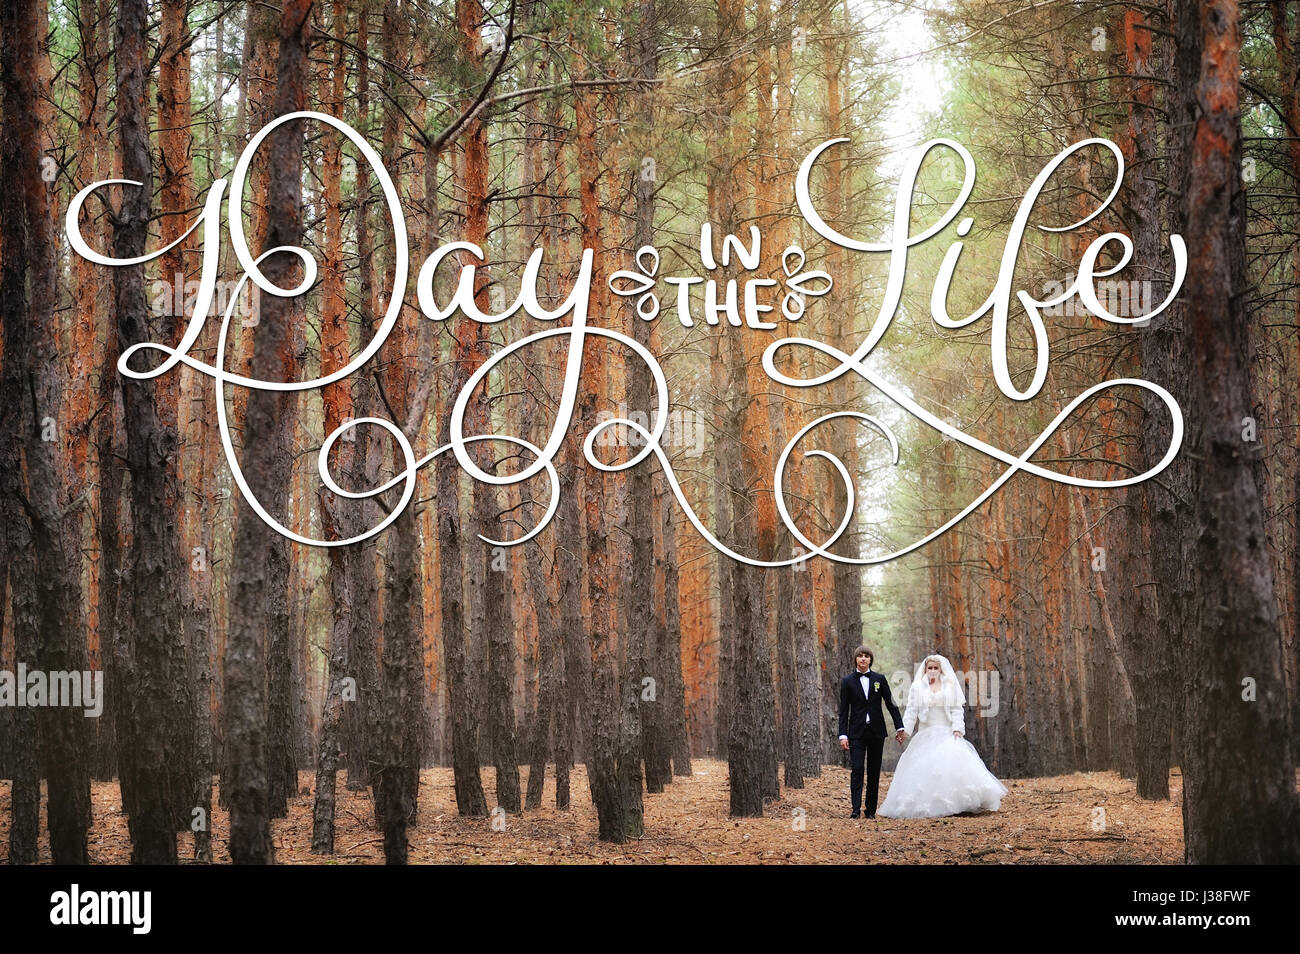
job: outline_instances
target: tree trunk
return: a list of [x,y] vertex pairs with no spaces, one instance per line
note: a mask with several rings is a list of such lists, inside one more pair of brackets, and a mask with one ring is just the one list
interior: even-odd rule
[[[276,807],[273,795],[285,795],[282,757],[287,738],[267,739],[289,728],[268,717],[276,710],[275,695],[268,711],[267,693],[291,684],[274,676],[289,652],[287,592],[288,541],[247,507],[240,507],[231,570],[230,632],[226,649],[225,719],[229,761],[230,851],[234,864],[273,862],[269,820]],[[274,519],[287,523],[285,496],[292,459],[291,434],[282,423],[295,417],[297,394],[254,389],[248,396],[243,467],[250,491]],[[269,137],[267,161],[271,168],[266,247],[298,246],[302,238],[301,180],[303,137],[301,120],[283,125]],[[304,107],[311,0],[287,0],[281,14],[274,116],[280,116]],[[299,310],[289,299],[264,295],[252,356],[252,377],[266,381],[294,380],[293,346]],[[262,270],[268,281],[280,287],[292,287],[298,280],[297,259],[285,252],[268,257]]]
[[[344,547],[329,549],[329,578],[332,614],[325,702],[321,720],[313,815],[312,854],[333,854],[337,772],[341,751],[345,680],[349,674],[348,650],[353,606],[349,568],[353,565]],[[328,376],[348,364],[349,341],[342,263],[341,177],[342,173],[341,133],[327,129],[322,163],[325,213],[324,309],[321,320],[321,376]],[[322,72],[321,97],[330,115],[341,119],[344,99],[346,17],[341,0],[332,0],[331,17],[335,40],[327,87]],[[345,379],[322,388],[325,436],[331,434],[352,415],[351,384]],[[320,494],[321,529],[326,538],[342,538],[339,500],[324,489]],[[350,439],[339,440],[337,466],[341,473],[351,473],[356,439],[354,429]]]
[[[1283,117],[1286,125],[1289,166],[1293,194],[1292,213],[1294,222],[1300,222],[1300,13],[1296,14],[1288,32],[1287,7],[1292,5],[1280,0],[1272,0],[1270,7],[1272,33],[1278,64],[1280,98]],[[1300,725],[1300,522],[1296,522],[1292,537],[1290,572],[1291,606],[1292,618],[1289,635],[1288,669],[1290,677],[1289,692],[1291,703],[1292,746],[1293,760],[1300,764],[1300,738],[1293,730]],[[1292,507],[1300,506],[1300,427],[1295,440],[1294,482],[1291,497]],[[1292,288],[1300,288],[1300,243],[1291,249]],[[1292,319],[1300,325],[1300,300],[1292,306]],[[1300,372],[1300,347],[1295,354]]]
[[[664,730],[671,676],[663,668],[657,608],[644,594],[655,593],[653,468],[659,465],[653,455],[627,473],[628,513],[631,553],[625,601],[627,621],[627,685],[625,689],[624,734],[636,737],[642,752],[628,751],[633,745],[625,743],[621,754],[626,801],[640,815],[643,753],[647,791],[661,793],[672,778],[671,761]],[[656,0],[638,0],[635,44],[636,76],[652,82],[658,73],[659,27]],[[655,177],[635,175],[635,221],[632,251],[655,244]],[[654,392],[649,368],[634,360],[627,376],[627,403],[630,410],[650,423],[655,413],[668,413],[668,408],[653,408]],[[656,115],[653,86],[648,83],[642,90],[641,126],[637,131],[643,155],[649,156]],[[633,338],[647,348],[651,344],[653,323],[633,317]],[[634,818],[629,833],[633,838],[641,835],[642,819]],[[646,445],[629,434],[632,452],[638,452]],[[632,157],[639,170],[640,157]]]
[[1187,634],[1183,656],[1188,705],[1183,766],[1185,846],[1187,863],[1283,863],[1300,861],[1300,812],[1290,751],[1285,686],[1272,574],[1264,541],[1263,518],[1248,451],[1241,438],[1241,417],[1252,407],[1248,380],[1244,191],[1241,185],[1240,70],[1241,34],[1236,0],[1176,0],[1174,6],[1178,56],[1177,94],[1181,113],[1195,117],[1178,146],[1189,152],[1182,183],[1182,214],[1191,263],[1183,296],[1188,332],[1188,372],[1200,385],[1189,394],[1190,452],[1197,464],[1193,480],[1196,542],[1193,570],[1197,623]]
[[[134,862],[150,864],[176,862],[175,831],[188,824],[193,771],[192,675],[178,594],[184,593],[183,572],[190,562],[182,557],[175,515],[180,509],[175,383],[163,378],[129,382],[122,387],[127,468],[130,473],[132,531],[126,563],[123,620],[128,622],[134,680],[129,693],[118,697],[128,706],[126,734],[120,738],[120,763],[124,800],[137,809],[131,820]],[[147,13],[144,3],[132,0],[119,6],[116,41],[118,123],[123,177],[143,183],[142,187],[125,186],[114,232],[114,254],[119,259],[141,256],[147,243],[152,176],[148,129],[144,113]],[[173,345],[177,338],[176,316],[165,313],[149,322],[142,267],[120,267],[115,270],[118,342],[163,341]]]
[[[378,668],[375,630],[377,611],[374,600],[378,589],[375,552],[377,544],[374,538],[346,549],[347,573],[353,606],[348,652],[350,673],[357,683],[357,700],[344,709],[344,731],[349,790],[360,791],[371,785],[374,744],[372,725],[378,709]],[[373,260],[374,252],[368,212],[373,193],[369,164],[362,162],[357,165],[357,203],[355,229],[358,264],[358,289],[362,313],[359,346],[364,349],[373,339],[375,324],[379,317],[374,286]],[[370,134],[369,77],[369,2],[362,2],[357,13],[356,55],[358,130],[363,137]],[[352,450],[352,487],[373,486],[372,480],[377,476],[378,455],[372,452],[371,427],[356,428],[355,446]],[[361,374],[352,379],[353,417],[369,417],[376,402],[373,375]],[[360,529],[365,520],[361,510],[353,528]]]
[[[61,401],[64,385],[58,353],[56,307],[58,296],[54,233],[48,185],[43,181],[37,99],[48,97],[48,71],[42,64],[47,26],[40,3],[22,2],[6,6],[0,17],[0,79],[4,100],[4,132],[0,146],[6,171],[3,198],[3,271],[0,275],[0,319],[3,323],[3,423],[0,428],[5,463],[2,486],[15,641],[15,661],[49,673],[86,669],[80,564],[76,549],[80,504],[68,498]],[[87,864],[87,830],[90,819],[90,792],[85,715],[75,707],[47,705],[30,714],[18,714],[10,863],[34,863],[40,795],[39,766],[43,764],[47,781],[47,814],[51,855],[55,864]]]

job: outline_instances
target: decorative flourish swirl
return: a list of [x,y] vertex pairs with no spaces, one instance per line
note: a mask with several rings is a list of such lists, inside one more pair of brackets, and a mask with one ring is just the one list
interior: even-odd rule
[[[775,382],[792,387],[813,386],[820,382],[791,378],[776,369],[775,356],[781,348],[796,345],[807,346],[837,360],[854,371],[903,410],[931,428],[1009,466],[1000,476],[962,511],[926,536],[901,549],[879,557],[857,559],[830,553],[823,554],[837,562],[862,565],[872,565],[891,561],[922,547],[959,523],[991,496],[1017,472],[1024,471],[1048,480],[1072,486],[1095,488],[1117,488],[1142,482],[1159,474],[1172,462],[1182,444],[1184,423],[1180,408],[1170,393],[1155,383],[1133,378],[1122,378],[1101,382],[1086,389],[1065,406],[1023,453],[1015,455],[975,438],[932,414],[904,392],[871,370],[858,358],[847,355],[831,346],[811,339],[788,338],[774,342],[765,350],[762,361],[766,372]],[[1096,480],[1059,473],[1032,463],[1030,459],[1080,405],[1096,394],[1112,387],[1126,385],[1142,388],[1158,396],[1169,411],[1172,419],[1171,443],[1160,462],[1142,474],[1115,480]],[[777,494],[777,505],[784,523],[801,542],[807,543],[788,515],[782,493]],[[804,428],[795,439],[829,418],[851,413],[842,412],[818,420]],[[847,473],[841,462],[834,460],[842,475]],[[852,508],[851,486],[848,509]],[[778,467],[778,488],[782,470]],[[898,460],[896,443],[894,464]]]
[[[554,459],[571,427],[581,381],[584,344],[589,335],[622,345],[643,362],[654,379],[657,407],[649,429],[630,417],[602,419],[584,436],[583,451],[587,464],[603,472],[627,471],[654,456],[675,499],[692,526],[715,549],[737,562],[756,567],[787,567],[819,554],[837,562],[860,565],[885,563],[918,549],[955,526],[1020,471],[1068,485],[1095,488],[1126,487],[1154,477],[1167,467],[1181,447],[1185,425],[1178,405],[1167,391],[1151,382],[1125,377],[1095,384],[1074,398],[1024,451],[1018,455],[980,441],[932,414],[903,391],[867,367],[865,359],[891,323],[901,291],[907,250],[953,222],[973,183],[973,159],[952,140],[935,140],[920,147],[905,169],[896,210],[893,242],[867,244],[836,233],[813,210],[807,182],[812,163],[835,139],[814,150],[801,165],[795,196],[808,223],[824,237],[846,248],[891,254],[890,280],[878,317],[865,341],[851,355],[807,337],[775,340],[763,351],[762,366],[773,383],[796,388],[820,387],[851,371],[920,422],[1007,466],[967,508],[923,538],[883,556],[856,558],[828,552],[847,529],[856,506],[855,477],[838,457],[822,449],[807,450],[804,457],[825,459],[839,475],[846,503],[834,533],[822,544],[813,543],[795,524],[785,500],[784,473],[797,444],[817,428],[836,419],[855,420],[876,428],[889,442],[895,466],[900,455],[898,439],[879,418],[849,410],[825,415],[799,429],[779,455],[772,480],[777,510],[786,529],[810,552],[768,562],[731,550],[706,527],[690,503],[661,444],[669,416],[668,382],[656,356],[630,336],[587,324],[593,251],[586,249],[569,297],[555,309],[544,309],[536,296],[541,249],[529,257],[517,302],[500,314],[486,315],[476,305],[474,264],[463,264],[454,300],[444,306],[433,300],[433,276],[440,261],[459,251],[463,262],[483,259],[483,251],[471,243],[450,243],[433,252],[418,273],[417,296],[425,317],[438,322],[458,313],[485,324],[501,321],[520,310],[541,322],[571,315],[570,324],[534,333],[502,349],[478,367],[455,398],[449,421],[450,442],[419,458],[398,425],[374,416],[346,421],[325,437],[316,462],[322,483],[340,497],[363,501],[401,486],[401,499],[375,527],[344,540],[314,540],[280,524],[256,499],[240,467],[231,438],[224,397],[226,385],[273,391],[299,391],[325,386],[350,376],[379,352],[401,313],[408,274],[407,233],[396,190],[374,149],[345,122],[318,112],[297,112],[277,118],[255,135],[235,165],[231,189],[230,238],[243,271],[222,317],[213,366],[189,354],[213,308],[220,250],[219,227],[225,180],[213,183],[200,216],[178,240],[147,255],[117,260],[92,250],[79,232],[80,210],[89,196],[106,185],[141,186],[137,181],[107,180],[86,185],[69,204],[64,224],[72,247],[90,261],[109,266],[139,266],[165,253],[203,226],[203,268],[193,313],[178,345],[139,341],[124,349],[117,366],[123,376],[138,380],[160,376],[182,363],[213,380],[218,429],[233,478],[252,510],[277,533],[306,546],[346,546],[371,538],[390,526],[413,499],[419,468],[449,450],[469,477],[493,485],[515,485],[546,472],[551,498],[539,524],[516,540],[502,541],[479,535],[490,546],[516,546],[536,537],[556,514],[561,493]],[[308,291],[315,279],[318,264],[304,248],[273,248],[254,258],[248,248],[239,207],[253,154],[275,127],[296,119],[315,119],[348,136],[374,170],[392,221],[396,268],[386,311],[371,341],[345,366],[328,375],[306,381],[265,381],[233,373],[225,367],[229,324],[249,280],[272,296],[293,297]],[[1143,388],[1161,398],[1172,418],[1171,443],[1159,463],[1140,475],[1114,480],[1094,480],[1057,473],[1029,460],[1085,400],[1117,385]],[[540,449],[518,435],[462,433],[469,399],[498,363],[525,348],[553,338],[568,338],[564,380],[551,433]],[[328,455],[339,437],[362,425],[380,426],[394,439],[404,466],[386,483],[364,490],[345,490],[329,470]],[[911,188],[926,153],[940,145],[957,150],[968,173],[958,203],[919,236],[909,236]],[[1005,365],[1006,301],[1015,258],[1008,250],[1000,283],[981,310],[963,319],[948,319],[936,291],[935,320],[945,327],[960,327],[993,310],[995,378],[1005,396],[1019,401],[1034,396],[1046,371],[1046,348],[1037,309],[1063,299],[1040,301],[1018,294],[1041,339],[1034,382],[1026,392],[1014,389]],[[1111,274],[1128,261],[1133,246],[1125,236],[1109,232],[1086,251],[1078,278],[1064,294],[1075,293],[1105,321],[1127,321],[1104,312],[1090,284],[1092,276]],[[781,261],[791,292],[781,306],[792,321],[802,313],[803,295],[820,296],[830,290],[831,277],[823,272],[803,272],[803,251],[790,247]],[[660,308],[652,289],[660,263],[657,252],[646,247],[635,257],[640,271],[616,273],[633,284],[617,293],[636,296],[641,319],[653,320]],[[472,461],[467,446],[481,441],[500,441],[527,451],[535,459],[512,475],[489,474]],[[837,363],[832,371],[805,380],[778,371],[776,357],[782,347],[808,346]],[[644,446],[623,463],[604,463],[593,451],[605,429],[622,426],[639,437]],[[277,287],[260,269],[261,262],[279,250],[295,255],[303,266],[304,279],[292,288]],[[1064,151],[1034,183],[1035,196],[1055,168],[1076,149],[1100,143],[1113,151],[1122,171],[1122,154],[1106,140],[1088,140]],[[1185,272],[1185,250],[1180,237],[1171,236],[1176,267],[1174,287],[1155,315],[1172,301]],[[1115,241],[1124,251],[1120,265],[1096,272],[1100,252]],[[131,368],[131,359],[143,350],[162,353],[165,359],[148,371]],[[950,251],[943,274],[950,279],[957,257]],[[1027,210],[1016,222],[1023,230]]]

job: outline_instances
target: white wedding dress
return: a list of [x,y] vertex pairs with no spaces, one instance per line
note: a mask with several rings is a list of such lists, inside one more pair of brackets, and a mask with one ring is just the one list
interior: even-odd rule
[[884,801],[876,813],[880,816],[898,818],[920,818],[949,816],[965,812],[996,811],[1008,790],[985,766],[973,745],[964,738],[954,738],[954,731],[964,733],[964,697],[947,660],[937,656],[943,663],[942,687],[935,691],[926,680],[924,665],[909,693],[903,728],[910,739],[895,769]]

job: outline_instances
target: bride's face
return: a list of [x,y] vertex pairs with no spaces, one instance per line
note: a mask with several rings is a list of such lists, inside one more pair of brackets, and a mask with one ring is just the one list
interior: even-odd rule
[[939,663],[935,660],[931,660],[926,663],[925,671],[927,679],[931,684],[941,681],[941,668]]

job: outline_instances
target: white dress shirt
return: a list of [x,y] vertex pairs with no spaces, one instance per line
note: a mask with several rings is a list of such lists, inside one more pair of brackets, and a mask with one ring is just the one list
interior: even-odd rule
[[[857,673],[864,694],[864,698],[869,698],[872,672],[870,668],[866,671]],[[842,735],[838,737],[842,742],[848,739],[847,735]],[[870,718],[868,712],[865,719],[869,724]]]

